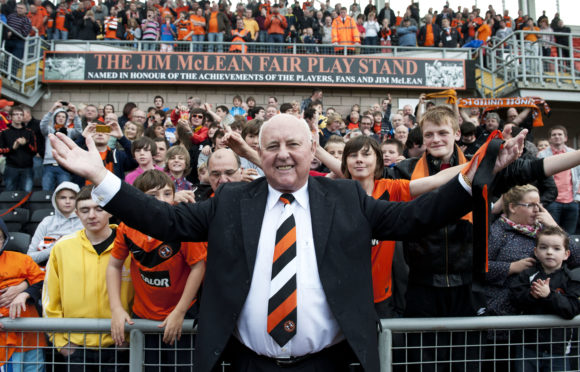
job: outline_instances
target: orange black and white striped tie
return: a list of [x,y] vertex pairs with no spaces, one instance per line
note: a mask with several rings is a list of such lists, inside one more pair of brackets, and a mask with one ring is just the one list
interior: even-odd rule
[[268,308],[267,330],[270,335],[280,346],[284,346],[296,333],[297,323],[297,284],[296,277],[297,273],[296,236],[296,226],[291,204],[295,200],[293,194],[282,194],[280,199],[284,204],[284,211],[280,220],[276,235],[276,240],[273,258],[272,270]]

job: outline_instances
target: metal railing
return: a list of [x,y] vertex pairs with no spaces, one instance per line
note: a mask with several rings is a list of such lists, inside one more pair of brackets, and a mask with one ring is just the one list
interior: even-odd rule
[[330,44],[275,43],[268,43],[210,42],[174,41],[170,42],[138,40],[131,41],[121,40],[93,40],[89,41],[77,40],[51,40],[51,50],[72,52],[78,51],[161,51],[162,45],[171,45],[174,52],[188,52],[192,53],[205,52],[229,53],[232,46],[246,46],[248,53],[310,54],[349,55],[379,55],[391,57],[409,57],[467,59],[472,58],[472,50],[463,48],[427,48],[423,47],[377,46],[362,45],[352,46],[341,46]]
[[[492,38],[489,46],[485,46],[479,49],[477,65],[478,69],[476,78],[481,95],[485,97],[494,97],[503,96],[514,90],[524,87],[532,87],[538,89],[578,89],[580,73],[577,69],[577,64],[580,64],[580,50],[574,48],[573,39],[580,38],[580,34],[547,32],[517,31],[503,39]],[[542,36],[565,37],[567,41],[567,45],[542,40]],[[537,35],[539,41],[533,42],[525,40],[526,36],[531,34]],[[550,55],[543,56],[543,48],[549,49]],[[556,50],[556,55],[552,56],[552,50]]]
[[42,68],[43,52],[50,47],[48,42],[37,36],[32,37],[22,35],[5,23],[0,22],[0,35],[6,35],[9,30],[16,39],[24,44],[24,52],[22,58],[18,58],[7,51],[6,46],[7,40],[1,40],[0,71],[3,82],[3,88],[10,90],[12,94],[3,93],[12,99],[16,99],[31,106],[42,96],[41,72]]
[[[416,319],[402,318],[381,320],[382,330],[379,334],[379,350],[382,372],[399,371],[430,370],[438,367],[449,371],[451,366],[470,371],[514,371],[517,363],[546,363],[550,364],[565,363],[567,370],[578,370],[580,357],[578,335],[580,328],[580,316],[568,321],[555,316],[517,316],[485,317],[458,318],[428,318]],[[163,330],[158,327],[160,322],[135,319],[135,324],[125,326],[131,337],[128,347],[92,349],[100,356],[105,350],[114,351],[114,357],[103,361],[83,360],[89,355],[88,348],[79,356],[85,368],[96,365],[113,367],[117,370],[127,370],[134,372],[161,367],[154,355],[161,355],[162,349],[146,341],[152,339],[159,344]],[[86,336],[110,332],[110,319],[86,319],[22,318],[17,320],[3,319],[2,324],[7,332],[42,332],[53,336],[56,332],[65,334],[82,333]],[[66,368],[73,363],[63,358],[53,346],[42,347],[47,366]],[[189,338],[190,345],[194,345],[196,330],[192,320],[185,320],[182,338]],[[193,354],[193,346],[163,349],[177,356],[186,354],[186,359]],[[191,364],[176,362],[163,367],[186,367],[193,371]],[[223,371],[228,371],[229,364],[225,362],[220,366]]]

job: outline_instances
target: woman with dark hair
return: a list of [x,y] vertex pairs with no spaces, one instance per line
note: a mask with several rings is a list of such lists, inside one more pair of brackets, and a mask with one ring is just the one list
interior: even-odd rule
[[145,136],[151,138],[151,139],[160,138],[165,138],[165,129],[164,125],[156,121],[145,130]]
[[123,113],[121,117],[119,117],[118,122],[122,130],[124,127],[125,123],[131,119],[132,111],[138,106],[133,102],[127,102],[124,106],[122,111]]
[[[411,198],[432,190],[442,185],[458,174],[464,165],[449,168],[432,176],[411,181],[400,179],[396,180],[382,178],[384,166],[383,161],[383,155],[378,142],[370,137],[362,135],[348,141],[344,149],[341,163],[321,147],[317,146],[316,156],[336,175],[358,181],[367,194],[373,198],[392,201],[410,201]],[[379,317],[385,318],[398,316],[392,298],[391,270],[395,245],[393,241],[375,242],[371,252],[373,285],[375,305]]]

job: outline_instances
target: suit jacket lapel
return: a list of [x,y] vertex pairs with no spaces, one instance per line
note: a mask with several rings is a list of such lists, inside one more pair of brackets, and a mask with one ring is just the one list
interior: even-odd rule
[[335,205],[335,201],[327,199],[326,191],[314,177],[309,177],[309,197],[312,226],[313,236],[317,260],[319,267],[324,255],[332,224]]
[[240,200],[242,229],[244,246],[250,277],[252,277],[257,251],[266,204],[268,191],[266,180],[257,183],[256,187],[249,190],[248,194]]

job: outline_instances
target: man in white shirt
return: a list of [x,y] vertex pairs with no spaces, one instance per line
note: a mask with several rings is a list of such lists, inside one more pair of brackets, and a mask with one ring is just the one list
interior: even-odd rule
[[[464,177],[460,176],[438,190],[408,203],[389,203],[368,197],[358,183],[350,181],[333,181],[326,178],[309,177],[309,165],[315,153],[316,144],[307,125],[292,115],[279,114],[263,125],[260,134],[260,158],[265,177],[248,184],[230,183],[219,188],[214,198],[199,204],[182,204],[172,207],[145,196],[107,172],[91,140],[87,140],[89,152],[85,152],[63,137],[51,137],[56,159],[69,170],[91,180],[97,186],[93,196],[105,208],[131,226],[159,239],[171,236],[184,241],[209,241],[206,276],[201,302],[196,371],[210,371],[222,356],[232,363],[234,371],[276,370],[288,367],[300,367],[302,371],[330,371],[347,370],[348,363],[356,359],[367,371],[379,371],[376,330],[377,318],[373,307],[370,262],[371,239],[399,240],[437,228],[464,215],[470,208],[470,183],[475,173],[476,165]],[[523,136],[505,143],[495,168],[504,166],[516,156],[518,144],[523,145]],[[288,226],[285,236],[278,233]]]

